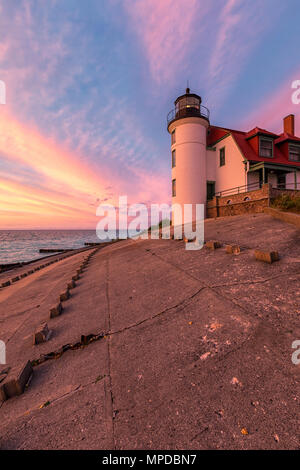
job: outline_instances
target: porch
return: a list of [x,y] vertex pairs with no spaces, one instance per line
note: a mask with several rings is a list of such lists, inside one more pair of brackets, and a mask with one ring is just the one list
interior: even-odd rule
[[247,182],[249,187],[250,187],[256,184],[258,188],[261,188],[263,184],[269,183],[272,188],[287,190],[300,190],[300,168],[299,166],[275,164],[267,162],[260,162],[255,164],[251,164],[247,172]]

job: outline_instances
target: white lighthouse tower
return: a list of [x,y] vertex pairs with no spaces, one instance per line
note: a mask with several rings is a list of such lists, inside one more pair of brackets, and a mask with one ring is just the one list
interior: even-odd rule
[[207,197],[206,168],[207,129],[209,125],[209,110],[205,107],[201,105],[201,97],[196,94],[191,93],[188,87],[185,94],[177,98],[175,102],[175,108],[169,113],[167,118],[168,124],[168,131],[171,135],[172,169],[172,204],[180,204],[183,209],[184,204],[199,204],[206,204]]

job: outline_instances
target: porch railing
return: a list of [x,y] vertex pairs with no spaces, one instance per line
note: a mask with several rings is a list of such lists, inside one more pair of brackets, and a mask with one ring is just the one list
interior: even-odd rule
[[272,189],[290,190],[300,190],[300,182],[296,182],[291,183],[284,183],[280,184],[272,185]]
[[236,194],[243,193],[250,191],[255,191],[253,190],[261,189],[262,185],[262,183],[260,182],[254,182],[256,183],[252,183],[245,185],[236,187],[221,191],[215,193],[215,196],[221,197],[223,196],[227,196]]
[[[220,197],[233,195],[243,193],[257,190],[262,188],[263,183],[261,182],[256,182],[245,185],[236,187],[221,191],[215,193],[215,196]],[[293,182],[294,183],[278,184],[274,185],[270,182],[272,189],[291,190],[300,190],[300,184],[298,181],[297,183]]]

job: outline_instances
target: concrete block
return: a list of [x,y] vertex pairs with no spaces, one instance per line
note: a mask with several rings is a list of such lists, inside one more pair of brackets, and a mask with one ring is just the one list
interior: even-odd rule
[[10,398],[21,395],[24,391],[26,386],[31,378],[33,373],[33,369],[30,361],[28,361],[20,367],[12,370],[8,375],[6,379],[0,384],[0,401],[4,401]]
[[214,240],[210,240],[205,243],[205,246],[210,249],[213,250],[220,248],[221,248],[222,244],[218,241]]
[[226,245],[226,253],[233,254],[239,254],[241,251],[240,246],[236,245]]
[[27,277],[28,274],[26,273],[22,273],[24,274],[21,274],[20,278],[24,278]]
[[271,264],[274,262],[279,260],[279,253],[276,251],[269,251],[255,250],[255,258],[258,260],[266,262],[270,264]]
[[19,278],[21,277],[17,276],[13,278],[12,277],[12,281],[13,283],[18,281],[21,279]]
[[2,283],[2,287],[6,287],[10,285],[11,285],[11,281],[6,281]]
[[4,370],[0,371],[0,384],[6,379],[8,374],[9,370]]
[[60,294],[60,302],[62,302],[68,300],[70,297],[69,289],[66,289],[65,291]]
[[34,334],[34,344],[36,345],[47,341],[50,339],[52,332],[53,331],[49,330],[47,323],[43,323],[36,331]]
[[195,242],[196,238],[197,237],[184,237],[183,239],[185,243]]
[[58,304],[50,309],[50,318],[54,318],[60,315],[61,315],[63,309],[62,308],[62,304],[59,302]]
[[9,371],[10,373],[11,368],[10,366],[9,366],[1,370],[0,371],[0,383],[1,383],[7,378]]
[[69,290],[75,288],[76,286],[76,282],[73,280],[69,282],[67,286]]

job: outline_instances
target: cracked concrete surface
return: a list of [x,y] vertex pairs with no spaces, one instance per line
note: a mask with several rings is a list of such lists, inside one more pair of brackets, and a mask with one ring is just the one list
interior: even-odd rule
[[[99,250],[88,264],[59,317],[46,321],[54,333],[49,342],[33,347],[32,336],[35,329],[47,316],[49,308],[76,271],[86,254],[80,253],[48,267],[0,292],[0,338],[7,342],[7,357],[9,365],[14,365],[26,358],[33,360],[66,344],[81,341],[79,336],[104,332],[104,338],[79,349],[67,351],[59,358],[34,367],[33,379],[23,395],[4,402],[0,408],[0,449],[300,449],[299,416],[299,390],[300,368],[291,362],[291,343],[300,337],[299,319],[300,309],[300,256],[299,229],[264,214],[207,220],[204,238],[239,244],[243,249],[239,255],[227,254],[224,249],[187,252],[182,241],[164,240],[124,241]],[[279,250],[281,260],[271,265],[254,260],[254,248]],[[244,427],[249,434],[241,434]]]

